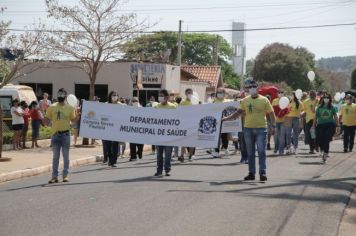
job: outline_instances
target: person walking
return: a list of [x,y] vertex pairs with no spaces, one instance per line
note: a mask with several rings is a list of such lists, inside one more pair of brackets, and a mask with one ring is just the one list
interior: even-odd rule
[[315,132],[311,133],[311,131],[314,121],[316,109],[319,102],[316,96],[316,91],[312,90],[309,93],[309,98],[304,101],[303,103],[304,111],[303,115],[305,118],[306,125],[305,126],[305,135],[306,140],[309,145],[310,150],[309,154],[314,154],[316,149],[315,134]]
[[[179,158],[177,159],[181,162],[184,162],[184,157],[186,149],[188,152],[188,160],[191,161],[194,159],[195,147],[182,147],[181,150],[181,154]],[[193,105],[191,100],[192,100],[193,95],[193,91],[191,88],[187,88],[185,91],[186,98],[178,104],[180,105],[178,106],[189,106]]]
[[341,106],[340,113],[339,122],[343,124],[344,131],[343,142],[344,151],[345,153],[354,151],[353,150],[356,124],[356,104],[353,103],[353,98],[349,93],[345,98],[345,102],[346,103]]
[[[164,146],[158,145],[156,146],[157,154],[157,170],[154,176],[159,177],[161,177],[163,172],[163,165],[165,170],[166,176],[170,176],[171,168],[171,162],[173,146]],[[176,105],[173,104],[169,102],[169,94],[167,90],[166,89],[162,89],[159,93],[159,102],[160,103],[155,106],[156,109],[176,109]]]
[[257,149],[259,161],[259,169],[260,181],[267,181],[266,170],[266,147],[267,129],[267,125],[266,114],[270,115],[272,126],[272,132],[274,132],[275,124],[275,117],[273,111],[272,105],[267,98],[263,96],[258,94],[257,89],[257,83],[252,80],[245,81],[245,85],[248,90],[250,95],[244,98],[241,102],[239,110],[234,113],[228,117],[224,118],[223,117],[223,121],[237,118],[243,115],[245,116],[244,125],[244,133],[248,156],[248,161],[249,171],[248,175],[243,179],[247,181],[250,180],[255,180],[256,167],[255,163],[255,159],[256,145]]
[[14,99],[12,102],[11,112],[12,120],[12,128],[14,133],[13,136],[13,149],[15,150],[19,150],[21,149],[20,144],[21,135],[24,127],[24,120],[23,115],[24,117],[24,112],[20,105],[20,103],[18,99]]
[[279,103],[280,99],[284,96],[284,92],[280,90],[278,94],[278,98],[276,98],[272,101],[272,105],[276,119],[276,125],[274,137],[274,141],[275,143],[274,148],[274,152],[276,155],[277,151],[279,155],[284,155],[285,144],[286,140],[286,129],[284,125],[285,117],[288,111],[288,108],[284,109],[280,109]]
[[23,112],[24,124],[24,128],[23,128],[21,136],[22,140],[22,148],[24,149],[28,149],[28,147],[26,145],[27,134],[29,126],[30,111],[26,102],[27,101],[21,101],[20,105],[24,113]]
[[32,134],[32,141],[31,148],[35,148],[34,147],[38,148],[41,146],[39,146],[37,141],[39,137],[39,134],[40,128],[43,118],[42,112],[40,110],[39,103],[38,105],[37,101],[33,101],[30,105],[31,110],[30,111],[31,118]]
[[70,161],[69,157],[70,139],[70,125],[71,121],[75,121],[78,119],[74,108],[64,102],[68,93],[62,88],[57,91],[57,98],[58,102],[48,107],[43,124],[48,125],[51,121],[51,126],[52,136],[51,140],[53,155],[52,177],[48,184],[58,183],[58,172],[59,164],[60,152],[62,152],[63,160],[63,182],[68,182],[69,167]]
[[[288,124],[286,128],[286,132],[287,154],[297,154],[298,142],[298,140],[300,132],[300,120],[301,114],[303,111],[303,105],[296,96],[294,92],[293,93],[291,99],[290,107],[290,111],[286,116],[285,120],[286,119]],[[292,140],[292,136],[293,134],[293,138]]]
[[316,140],[320,149],[323,162],[325,163],[327,159],[329,153],[330,143],[338,125],[338,121],[337,112],[336,108],[332,104],[332,100],[331,95],[327,94],[322,97],[319,106],[316,111],[316,115],[313,124],[313,128],[312,133],[315,129],[316,136]]
[[[143,149],[144,145],[142,144],[134,143],[130,143],[130,160],[128,161],[134,161],[138,159],[136,158],[142,159],[143,153]],[[131,105],[135,107],[142,107],[139,102],[139,101],[138,97],[133,97],[132,99],[132,103]]]
[[[102,140],[103,146],[104,162],[105,164],[107,160],[108,162],[108,166],[113,167],[113,168],[116,167],[117,160],[119,153],[119,142],[110,140]],[[108,95],[108,102],[106,103],[113,104],[121,104],[119,101],[119,97],[117,91],[111,91]]]

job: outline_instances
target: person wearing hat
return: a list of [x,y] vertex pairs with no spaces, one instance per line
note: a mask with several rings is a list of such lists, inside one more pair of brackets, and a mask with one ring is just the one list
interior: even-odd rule
[[70,133],[71,123],[77,121],[78,117],[74,108],[64,102],[67,96],[67,92],[62,88],[58,90],[57,97],[57,102],[48,107],[45,117],[44,122],[47,126],[51,121],[51,126],[52,136],[51,140],[53,155],[52,177],[48,184],[58,183],[58,173],[60,153],[62,150],[63,160],[63,182],[68,182],[69,164]]
[[355,133],[356,123],[356,104],[353,103],[353,99],[352,95],[348,94],[345,97],[345,102],[346,103],[341,106],[340,110],[339,123],[343,123],[344,129],[343,144],[345,153],[354,151],[353,150]]
[[261,181],[267,181],[266,170],[266,146],[267,130],[267,126],[266,113],[271,117],[272,129],[273,133],[275,126],[275,118],[272,106],[268,99],[263,96],[258,94],[257,89],[257,83],[252,80],[245,81],[245,86],[249,91],[250,95],[244,98],[241,102],[239,110],[234,113],[228,117],[224,118],[223,117],[223,121],[235,119],[242,115],[245,117],[244,122],[244,136],[246,144],[248,157],[249,173],[243,180],[255,180],[256,167],[255,162],[255,149],[257,144],[258,157],[259,159],[259,172]]

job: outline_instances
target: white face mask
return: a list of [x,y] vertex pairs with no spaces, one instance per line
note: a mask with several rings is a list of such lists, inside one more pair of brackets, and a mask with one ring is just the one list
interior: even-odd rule
[[118,100],[118,96],[112,96],[111,98],[113,102],[117,102]]
[[140,106],[139,105],[139,102],[133,102],[132,105],[136,107]]
[[278,95],[279,98],[283,97],[283,95],[284,94],[280,93]]
[[329,99],[327,98],[325,98],[324,101],[325,104],[328,104],[329,103]]
[[349,99],[348,99],[344,101],[348,104],[351,104],[353,102]]
[[187,97],[188,100],[191,100],[192,98],[192,94],[188,94]]
[[158,100],[160,103],[164,101],[164,97],[160,96],[159,95]]
[[256,95],[257,93],[257,88],[250,88],[250,90],[249,91],[251,95]]

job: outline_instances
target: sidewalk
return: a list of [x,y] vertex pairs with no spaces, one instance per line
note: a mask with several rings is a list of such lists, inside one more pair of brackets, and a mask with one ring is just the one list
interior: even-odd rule
[[346,208],[340,224],[339,232],[338,236],[346,236],[355,235],[356,229],[356,188],[355,186],[353,193],[351,193],[350,198],[350,200],[347,207]]
[[[50,139],[45,140],[40,140],[39,144],[41,148],[19,150],[15,151],[3,151],[2,156],[5,158],[11,158],[11,161],[0,161],[0,183],[23,178],[51,172],[52,164],[52,150],[50,147]],[[98,140],[96,147],[77,147],[71,146],[70,151],[70,167],[73,167],[91,164],[102,161],[102,149],[101,140]],[[127,143],[126,147],[125,156],[129,157],[129,146]],[[150,149],[150,145],[146,145],[144,151],[148,151]],[[82,139],[78,138],[78,144],[82,144]],[[62,160],[60,166],[62,169]],[[26,146],[30,146],[29,142]]]

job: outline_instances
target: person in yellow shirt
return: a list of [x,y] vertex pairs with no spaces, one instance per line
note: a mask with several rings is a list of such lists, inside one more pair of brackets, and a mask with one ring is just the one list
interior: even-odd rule
[[52,179],[48,183],[50,184],[58,182],[58,172],[60,153],[62,150],[63,160],[63,182],[68,182],[69,164],[70,131],[71,126],[70,121],[77,121],[79,116],[77,116],[74,108],[64,102],[68,93],[62,88],[57,92],[57,98],[58,102],[53,104],[48,108],[45,116],[44,123],[48,125],[51,121],[51,126],[52,136],[51,141],[53,153]]
[[266,170],[266,147],[267,129],[267,125],[266,114],[270,115],[272,126],[272,132],[274,132],[275,124],[275,117],[273,111],[272,105],[267,98],[263,96],[258,94],[257,89],[257,83],[252,80],[245,81],[245,86],[249,91],[250,96],[245,97],[241,102],[239,110],[233,114],[228,117],[224,118],[223,117],[223,121],[232,119],[237,118],[242,115],[246,116],[245,117],[244,124],[244,134],[247,150],[248,157],[249,173],[243,180],[255,180],[255,175],[256,171],[255,160],[256,144],[257,148],[259,160],[259,172],[261,181],[267,181]]
[[[182,147],[181,150],[181,154],[179,158],[177,159],[181,162],[185,162],[184,161],[185,150],[187,149],[189,154],[189,158],[188,156],[189,161],[192,161],[194,158],[195,151],[195,147]],[[193,95],[193,91],[191,88],[187,88],[185,91],[186,98],[178,104],[180,105],[178,106],[189,106],[193,105],[191,100],[192,100]]]
[[316,96],[316,91],[312,90],[309,93],[309,98],[304,101],[303,104],[304,110],[303,117],[305,117],[305,123],[306,121],[305,130],[306,141],[309,145],[310,150],[309,154],[314,154],[315,149],[316,151],[316,147],[315,132],[312,136],[311,131],[312,127],[315,117],[316,109],[318,105],[319,102]]
[[[298,143],[298,139],[300,132],[300,123],[299,125],[301,115],[303,111],[303,105],[298,99],[295,94],[294,92],[292,95],[290,106],[289,104],[290,111],[286,116],[288,126],[286,128],[286,132],[287,138],[286,136],[287,150],[287,154],[297,154]],[[292,134],[293,136],[293,141],[292,138]],[[293,146],[290,145],[293,144]]]
[[344,134],[343,139],[344,151],[345,153],[354,151],[353,150],[354,143],[356,124],[356,104],[353,103],[353,98],[349,93],[345,98],[345,104],[342,105],[340,109],[340,113],[339,122],[343,122]]
[[[156,147],[157,153],[157,172],[153,175],[157,177],[160,177],[162,176],[163,169],[163,165],[164,165],[166,176],[170,176],[171,168],[171,161],[173,146],[161,146],[157,145]],[[158,99],[159,103],[153,108],[160,109],[176,109],[176,105],[167,101],[169,101],[169,94],[167,90],[163,89],[164,90],[160,90]],[[164,154],[164,159],[163,157]]]

